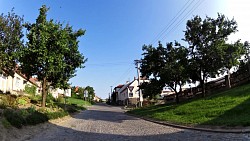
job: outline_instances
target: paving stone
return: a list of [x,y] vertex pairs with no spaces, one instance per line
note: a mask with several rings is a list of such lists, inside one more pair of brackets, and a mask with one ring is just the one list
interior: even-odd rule
[[30,138],[30,141],[42,141],[46,140],[55,141],[108,141],[165,141],[167,140],[172,141],[238,141],[246,141],[250,140],[250,134],[217,133],[191,130],[185,129],[181,129],[154,123],[130,116],[126,115],[123,110],[119,107],[114,107],[101,104],[90,107],[89,106],[89,110],[84,111],[65,121],[61,123],[55,124],[45,131],[38,134],[32,138]]

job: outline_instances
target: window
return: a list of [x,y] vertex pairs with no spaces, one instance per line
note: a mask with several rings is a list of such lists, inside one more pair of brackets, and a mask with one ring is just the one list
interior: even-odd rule
[[133,93],[129,93],[129,97],[133,97]]
[[20,78],[17,77],[16,80],[16,88],[19,88],[20,86],[20,80],[21,82]]

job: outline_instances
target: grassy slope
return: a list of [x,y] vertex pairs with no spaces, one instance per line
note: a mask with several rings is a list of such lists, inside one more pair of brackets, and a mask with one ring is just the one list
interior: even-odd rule
[[78,99],[70,97],[68,98],[67,99],[67,103],[74,104],[76,104],[78,106],[89,106],[92,104],[90,102],[82,100],[83,99]]
[[169,121],[167,122],[189,125],[215,125],[238,126],[250,126],[250,83],[230,90],[215,94],[205,98],[190,101],[182,103],[178,105],[161,105],[148,107],[131,111],[129,111],[130,113],[142,116],[144,116],[160,120]]

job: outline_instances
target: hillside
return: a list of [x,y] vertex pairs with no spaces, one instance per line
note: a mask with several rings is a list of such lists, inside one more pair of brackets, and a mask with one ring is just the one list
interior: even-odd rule
[[142,108],[129,111],[129,113],[137,115],[165,121],[172,123],[180,124],[185,125],[205,125],[228,126],[250,126],[250,84],[246,84],[238,87],[203,98],[184,102],[177,105],[176,104],[170,105],[160,105]]

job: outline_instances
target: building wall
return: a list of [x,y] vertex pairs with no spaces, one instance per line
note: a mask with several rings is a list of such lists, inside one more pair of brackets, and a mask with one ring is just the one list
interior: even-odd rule
[[6,93],[7,89],[7,77],[5,75],[1,74],[0,75],[0,90],[4,93]]

